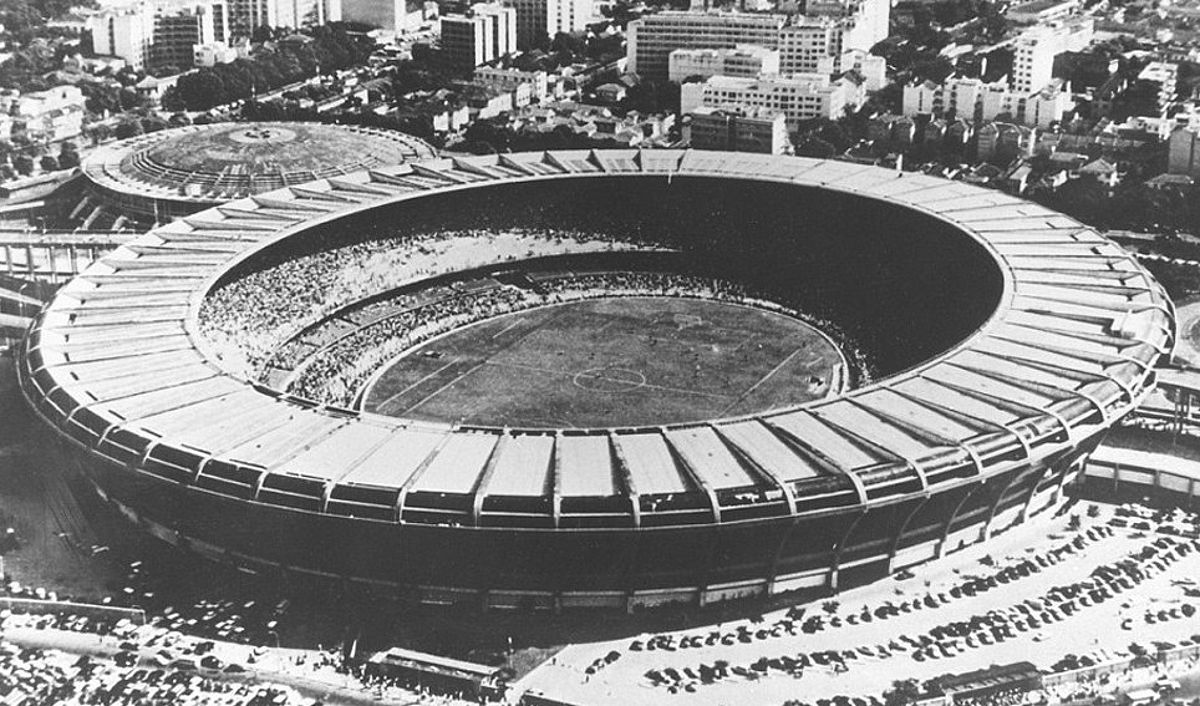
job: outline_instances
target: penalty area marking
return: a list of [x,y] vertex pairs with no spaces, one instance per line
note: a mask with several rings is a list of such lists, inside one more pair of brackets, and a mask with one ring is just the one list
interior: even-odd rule
[[497,338],[520,325],[522,323],[522,319],[518,317],[517,319],[497,333],[491,336],[492,341]]
[[646,377],[640,372],[628,369],[612,367],[613,368],[591,368],[575,374],[572,378],[572,384],[581,389],[589,391],[612,393],[626,392],[647,386]]

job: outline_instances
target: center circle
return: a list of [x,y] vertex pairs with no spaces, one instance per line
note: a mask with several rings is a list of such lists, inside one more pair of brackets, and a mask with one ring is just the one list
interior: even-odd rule
[[450,331],[414,347],[384,365],[363,392],[363,409],[371,413],[436,422],[522,428],[545,428],[552,418],[556,427],[621,427],[683,423],[757,413],[799,404],[840,392],[846,382],[846,358],[836,343],[816,327],[794,316],[744,303],[724,300],[651,295],[638,295],[577,300],[502,315]]
[[573,384],[582,389],[591,391],[611,393],[624,392],[645,386],[647,382],[645,377],[642,373],[632,370],[614,367],[606,368],[592,368],[576,373],[572,380]]
[[244,144],[277,144],[289,142],[296,138],[296,132],[284,128],[274,127],[257,127],[241,130],[236,130],[228,133],[228,137],[231,141]]

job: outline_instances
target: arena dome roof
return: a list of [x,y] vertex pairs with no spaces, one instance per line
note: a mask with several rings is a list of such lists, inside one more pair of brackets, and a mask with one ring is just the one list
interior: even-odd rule
[[[166,217],[198,211],[211,205],[266,192],[286,186],[434,156],[436,150],[418,138],[398,132],[350,126],[292,122],[257,122],[197,125],[161,131],[112,143],[94,152],[82,165],[87,179],[100,190],[102,198],[119,202],[122,208]],[[138,208],[137,198],[149,202],[149,208]],[[152,201],[160,201],[156,210]]]

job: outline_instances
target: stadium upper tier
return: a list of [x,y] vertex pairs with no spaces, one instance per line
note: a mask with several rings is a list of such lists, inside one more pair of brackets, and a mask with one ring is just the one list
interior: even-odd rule
[[161,222],[231,200],[328,177],[335,177],[360,170],[432,157],[435,150],[419,138],[396,132],[349,126],[281,122],[196,125],[160,131],[108,144],[93,152],[81,165],[96,200],[114,213],[138,221]]
[[[244,553],[335,574],[372,574],[371,562],[404,562],[405,578],[383,571],[388,582],[536,588],[538,567],[491,574],[485,566],[504,545],[481,545],[489,530],[620,530],[730,527],[728,532],[677,538],[655,550],[656,533],[642,534],[634,560],[608,588],[694,585],[827,567],[866,562],[881,554],[892,569],[907,547],[949,537],[951,532],[1026,516],[1036,495],[1058,488],[1109,427],[1141,401],[1155,382],[1154,364],[1174,345],[1173,306],[1162,289],[1124,250],[1076,221],[1035,204],[953,181],[834,161],[709,151],[569,151],[430,160],[328,178],[236,201],[155,229],[103,258],[60,291],[34,324],[21,364],[23,390],[40,413],[89,458],[155,487],[173,488],[174,532]],[[599,429],[502,429],[419,423],[315,405],[253,384],[224,370],[197,331],[197,311],[207,292],[267,250],[385,206],[398,217],[427,198],[501,185],[561,183],[569,200],[588,179],[641,180],[640,184],[746,183],[824,193],[868,211],[876,208],[910,212],[982,253],[999,294],[963,335],[912,362],[901,356],[890,375],[833,398],[741,418],[651,427]],[[203,503],[334,519],[323,527],[428,528],[384,550],[381,534],[364,535],[363,562],[329,547],[263,548],[264,538],[220,517],[181,519]],[[588,584],[600,558],[625,555],[590,531],[591,544],[553,554],[556,590]],[[851,281],[910,257],[884,249],[854,253],[863,267],[841,273]],[[107,472],[99,483],[128,503],[157,501]],[[916,248],[923,232],[888,233],[894,219],[873,220],[880,240]],[[874,324],[903,328],[883,315],[906,295],[872,291],[867,305],[880,307]],[[936,291],[940,279],[954,279],[953,261],[911,275]],[[543,561],[534,543],[504,561]],[[937,311],[979,308],[964,295]],[[744,534],[749,526],[772,532],[768,540]],[[670,568],[686,561],[706,564],[702,569]],[[468,527],[476,535],[434,535]]]

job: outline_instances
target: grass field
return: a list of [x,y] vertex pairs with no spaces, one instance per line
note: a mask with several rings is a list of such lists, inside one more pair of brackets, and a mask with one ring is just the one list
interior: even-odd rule
[[666,424],[745,414],[799,403],[826,395],[845,377],[839,350],[815,329],[799,320],[749,307],[711,301],[657,297],[588,300],[512,314],[461,329],[414,349],[383,372],[365,392],[363,409],[380,414],[446,422],[523,427],[598,427]]

